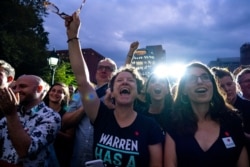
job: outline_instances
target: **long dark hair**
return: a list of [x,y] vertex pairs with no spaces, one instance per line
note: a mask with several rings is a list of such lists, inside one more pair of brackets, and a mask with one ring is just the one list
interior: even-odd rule
[[[161,79],[164,80],[166,83],[165,87],[166,85],[166,87],[169,91],[168,95],[167,93],[164,99],[164,112],[169,111],[172,109],[173,101],[173,97],[171,93],[170,85],[169,81],[167,77],[165,77]],[[151,98],[149,93],[147,92],[149,84],[152,78],[157,77],[155,73],[152,73],[147,80],[147,81],[145,85],[145,101],[148,106],[151,104]]]
[[225,117],[226,113],[228,113],[229,109],[231,111],[234,109],[231,106],[226,103],[223,97],[219,91],[214,77],[208,66],[202,63],[198,62],[194,62],[187,65],[185,71],[183,75],[180,79],[178,84],[175,99],[174,97],[173,111],[171,114],[172,119],[171,119],[173,124],[172,127],[173,129],[177,130],[177,132],[183,135],[186,134],[193,134],[196,132],[197,128],[197,123],[198,119],[192,109],[191,104],[187,96],[183,94],[184,88],[186,84],[189,73],[190,68],[197,67],[202,69],[206,71],[211,79],[211,80],[213,87],[213,94],[212,98],[210,102],[210,106],[209,110],[207,114],[208,115],[210,116],[212,120],[220,122],[223,121],[227,121]]
[[44,99],[45,104],[48,106],[49,106],[49,93],[52,89],[53,87],[58,85],[62,87],[63,89],[63,91],[65,95],[64,99],[62,100],[61,107],[64,109],[66,109],[69,103],[70,97],[69,93],[69,89],[67,85],[61,82],[56,82],[58,83],[55,83],[51,86],[46,95]]

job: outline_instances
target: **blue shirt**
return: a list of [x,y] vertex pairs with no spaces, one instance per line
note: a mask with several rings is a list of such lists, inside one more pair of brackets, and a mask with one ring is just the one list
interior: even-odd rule
[[[73,153],[71,161],[71,166],[74,167],[85,167],[85,162],[88,161],[93,160],[93,144],[94,138],[93,140],[94,132],[94,128],[86,114],[85,114],[76,128],[75,134],[74,145]],[[68,108],[68,112],[73,112],[82,106],[81,96],[79,92],[78,92],[73,95],[72,100]],[[105,94],[102,93],[107,89],[107,85],[104,85],[100,87],[96,87],[96,89],[100,94],[98,95],[101,100],[103,100]]]
[[[71,166],[74,167],[85,167],[85,162],[93,159],[93,127],[87,115],[84,115],[80,122],[76,128],[75,134],[74,145],[73,153],[71,161]],[[79,93],[80,92],[78,92],[73,95],[71,104],[69,105],[68,112],[74,112],[74,111],[82,106],[81,97]]]

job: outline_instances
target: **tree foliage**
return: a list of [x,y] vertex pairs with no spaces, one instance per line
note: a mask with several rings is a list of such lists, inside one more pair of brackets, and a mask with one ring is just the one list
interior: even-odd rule
[[[58,82],[62,82],[68,85],[76,85],[76,81],[75,76],[74,76],[69,62],[64,62],[63,60],[57,68],[56,68],[54,81],[55,83]],[[51,75],[47,75],[43,76],[43,79],[49,83],[49,84],[51,83],[51,79],[52,75],[50,74]],[[52,72],[51,70],[50,72]]]
[[44,31],[43,24],[43,20],[42,16],[44,16],[45,12],[42,6],[42,1],[26,0],[0,0],[0,5],[0,59],[3,59],[10,63],[16,70],[16,75],[17,77],[23,74],[29,74],[42,75],[45,67],[47,69],[47,64],[46,59],[47,55],[46,46],[49,42],[48,37],[48,33]]
[[[48,34],[45,30],[43,26],[43,17],[47,15],[47,14],[43,5],[44,0],[0,0],[0,58],[8,62],[15,68],[16,72],[16,78],[21,75],[26,74],[31,74],[40,76],[49,83],[51,75],[49,67],[47,63],[47,57],[49,56],[50,52],[47,51],[47,47],[49,43]],[[70,64],[64,62],[57,68],[55,76],[55,81],[65,82],[67,84],[74,84],[75,82],[73,74],[71,71]]]

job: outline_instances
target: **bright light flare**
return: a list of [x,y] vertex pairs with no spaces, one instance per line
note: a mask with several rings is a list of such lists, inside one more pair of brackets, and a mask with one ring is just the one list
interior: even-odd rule
[[154,72],[158,77],[165,77],[177,79],[182,76],[185,68],[185,65],[180,63],[175,63],[173,64],[161,64],[155,67]]

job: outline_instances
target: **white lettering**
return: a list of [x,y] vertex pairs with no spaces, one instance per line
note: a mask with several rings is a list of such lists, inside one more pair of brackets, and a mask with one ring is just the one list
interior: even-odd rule
[[102,135],[99,142],[100,143],[114,148],[128,151],[138,151],[138,141],[136,140],[134,141],[130,139],[122,139],[118,137],[110,135],[102,134]]

